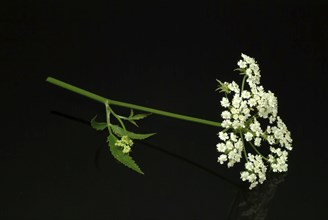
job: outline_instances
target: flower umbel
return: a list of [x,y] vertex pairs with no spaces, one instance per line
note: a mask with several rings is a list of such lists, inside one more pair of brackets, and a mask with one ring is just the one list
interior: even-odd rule
[[[292,143],[291,134],[282,120],[278,115],[278,104],[276,96],[270,91],[266,91],[260,84],[260,80],[261,76],[259,67],[254,58],[241,53],[242,59],[237,62],[239,72],[244,77],[240,86],[234,81],[230,83],[220,81],[218,87],[220,91],[225,93],[225,97],[221,98],[220,104],[224,109],[221,114],[224,131],[217,133],[220,141],[217,145],[217,149],[220,154],[218,158],[218,162],[223,165],[226,161],[228,167],[232,167],[236,162],[240,162],[243,151],[246,160],[245,167],[245,171],[241,171],[241,179],[250,183],[250,189],[254,188],[258,183],[262,184],[266,178],[267,166],[274,172],[286,172],[288,168],[287,162],[288,156],[288,151],[292,151]],[[259,152],[265,143],[269,147],[270,152],[266,157]],[[246,153],[251,151],[253,153]]]
[[122,148],[122,152],[126,154],[130,152],[131,150],[131,146],[133,145],[133,141],[127,136],[122,136],[120,140],[118,140],[115,142],[115,146],[118,146]]

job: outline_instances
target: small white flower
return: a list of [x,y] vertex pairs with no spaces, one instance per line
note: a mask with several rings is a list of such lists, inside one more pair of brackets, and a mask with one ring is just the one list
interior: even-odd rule
[[227,141],[226,144],[227,151],[228,149],[229,151],[233,150],[234,146],[232,142],[231,141]]
[[255,181],[254,182],[253,181],[249,187],[250,190],[254,188],[259,184],[257,183],[259,182]]
[[256,62],[255,61],[254,58],[252,58],[244,54],[241,54],[242,57],[247,64],[251,64]]
[[249,91],[245,90],[243,91],[242,92],[241,97],[245,99],[249,99],[251,97],[251,93]]
[[233,114],[232,118],[236,120],[240,119],[239,118],[239,115],[237,114]]
[[241,177],[242,181],[246,181],[247,180],[249,176],[249,172],[245,171],[244,171],[242,172],[241,173]]
[[241,69],[243,69],[247,67],[247,63],[245,61],[241,60],[239,60],[237,64]]
[[254,145],[259,147],[261,145],[261,141],[262,139],[258,137],[256,139],[255,137],[254,144]]
[[238,118],[239,121],[243,123],[246,121],[246,117],[243,115],[239,115]]
[[230,160],[227,165],[228,168],[230,168],[234,166],[235,162],[236,161]]
[[223,111],[221,114],[222,118],[225,119],[230,119],[231,117],[231,113],[228,111]]
[[246,75],[251,79],[252,75],[252,70],[251,69],[247,69],[246,71]]
[[253,134],[249,132],[247,132],[244,136],[246,141],[251,141],[253,137]]
[[275,140],[273,136],[272,135],[268,135],[270,136],[267,136],[267,140],[270,145],[273,145],[275,142]]
[[232,150],[228,153],[228,157],[230,160],[234,159],[235,156],[237,152],[236,150]]
[[259,66],[255,63],[251,63],[249,67],[250,67],[251,70],[257,73],[258,71],[259,73]]
[[233,115],[235,114],[239,114],[239,109],[232,107],[230,110]]
[[243,126],[238,120],[234,120],[232,123],[233,130],[234,128],[235,130],[239,128],[239,127],[243,127]]
[[269,123],[271,124],[275,122],[276,119],[277,118],[271,115],[269,118]]
[[240,102],[240,107],[241,111],[244,109],[248,108],[248,106],[247,101],[243,100]]
[[254,168],[254,167],[253,163],[249,162],[248,161],[245,165],[245,168],[248,170],[253,170]]
[[234,108],[238,109],[240,105],[242,100],[240,96],[237,94],[235,94],[232,100],[232,104]]
[[271,126],[267,126],[266,132],[269,134],[271,134],[272,133],[271,128]]
[[218,161],[221,165],[222,164],[226,161],[227,161],[227,156],[228,155],[222,154],[218,157]]
[[247,179],[249,182],[254,182],[257,178],[255,174],[254,173],[250,175],[249,175]]
[[219,138],[223,141],[227,140],[229,137],[227,133],[223,132],[219,132]]
[[221,123],[222,127],[227,128],[231,126],[232,122],[229,120],[225,120]]
[[239,85],[237,83],[233,81],[233,82],[228,84],[228,86],[229,90],[230,90],[236,93],[236,94],[240,92]]
[[243,149],[244,145],[242,141],[241,140],[240,138],[235,145],[235,147],[240,153]]
[[284,135],[282,130],[278,129],[276,129],[273,134],[275,139],[279,139],[277,140],[283,139]]
[[221,106],[225,108],[229,107],[230,105],[230,104],[229,100],[225,97],[223,97],[221,102]]
[[250,115],[250,109],[248,108],[244,108],[242,112],[245,116],[245,117],[249,117]]
[[257,103],[256,99],[254,98],[250,98],[248,101],[249,106],[252,107],[256,105]]
[[253,123],[250,124],[250,130],[254,132],[257,137],[261,136],[263,132],[260,126],[260,124],[257,120],[256,117],[253,122]]
[[217,148],[218,152],[223,152],[221,153],[225,152],[226,148],[226,145],[223,143],[219,143],[218,145],[217,143]]
[[235,142],[239,141],[237,139],[237,137],[234,133],[230,133],[230,137],[231,141]]

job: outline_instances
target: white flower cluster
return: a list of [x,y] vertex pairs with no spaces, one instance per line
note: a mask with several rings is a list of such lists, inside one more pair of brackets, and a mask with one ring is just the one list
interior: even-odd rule
[[[232,167],[236,162],[240,162],[243,152],[246,158],[245,171],[241,172],[241,180],[250,182],[250,189],[255,187],[258,183],[262,183],[266,179],[267,163],[273,172],[287,172],[287,167],[288,151],[292,150],[290,133],[284,123],[278,115],[278,104],[277,99],[271,91],[265,91],[263,87],[259,85],[261,76],[259,67],[254,58],[242,54],[242,60],[238,61],[239,70],[244,77],[241,87],[234,81],[230,83],[218,81],[220,84],[218,89],[225,94],[220,103],[225,110],[221,113],[222,121],[221,126],[225,129],[218,134],[220,141],[217,145],[217,150],[221,153],[217,160],[221,164],[227,162],[227,167]],[[270,153],[266,158],[258,151],[265,141],[270,148]],[[246,142],[257,155],[249,153],[247,155]],[[259,123],[267,119],[266,126]],[[245,80],[249,88],[245,89]],[[233,97],[229,100],[229,96]]]
[[133,141],[127,136],[123,136],[122,135],[121,140],[117,140],[115,143],[115,146],[118,146],[123,148],[122,151],[122,152],[126,154],[130,152],[131,150],[131,146],[133,145]]
[[219,138],[225,143],[221,143],[217,144],[217,150],[222,153],[218,159],[218,163],[222,164],[227,161],[229,162],[227,164],[229,168],[230,167],[234,166],[235,163],[240,161],[242,157],[243,143],[241,139],[236,135],[232,132],[228,135],[228,134],[224,132],[219,132]]
[[250,182],[250,189],[254,188],[258,183],[262,183],[261,184],[266,180],[266,175],[267,168],[264,163],[262,159],[261,155],[255,155],[255,156],[249,153],[248,156],[248,161],[246,162],[245,167],[246,171],[241,172],[241,178],[243,181],[247,181]]

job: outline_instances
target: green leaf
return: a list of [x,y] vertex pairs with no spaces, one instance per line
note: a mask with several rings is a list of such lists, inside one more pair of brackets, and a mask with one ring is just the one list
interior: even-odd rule
[[117,139],[114,135],[109,135],[107,139],[110,150],[114,158],[120,162],[124,165],[137,172],[141,174],[144,174],[137,164],[136,163],[129,154],[127,154],[123,153],[121,148],[117,146],[115,146],[115,143]]
[[128,120],[129,122],[137,127],[139,127],[137,123],[136,122],[132,120]]
[[120,127],[116,125],[110,125],[111,130],[117,135],[120,137],[125,136],[123,135],[127,135],[125,130]]
[[145,139],[151,136],[157,134],[155,133],[143,134],[139,134],[127,131],[126,131],[120,127],[116,125],[110,125],[111,128],[113,132],[117,135],[121,137],[125,135],[132,139]]
[[136,114],[138,115],[130,116],[129,115],[129,119],[132,120],[140,120],[145,118],[150,115],[152,114]]
[[107,123],[103,122],[97,122],[95,119],[97,118],[97,114],[96,116],[92,118],[90,122],[92,127],[93,128],[99,131],[101,131],[105,129],[106,127],[107,129]]
[[237,71],[244,72],[244,69],[241,68],[237,68],[232,71]]
[[230,91],[228,87],[228,84],[225,82],[221,82],[221,81],[217,79],[216,81],[220,84],[219,85],[217,89],[214,91],[219,91],[220,93],[223,92],[227,94],[231,92]]
[[242,75],[245,75],[246,73],[246,69],[241,68],[237,68],[232,71],[239,71],[240,73],[238,74]]
[[139,120],[146,118],[149,115],[151,115],[151,113],[145,114],[140,114],[134,115],[134,110],[132,109],[130,109],[130,113],[128,117],[123,116],[119,115],[117,116],[121,119],[125,120],[129,122],[137,127],[139,127],[137,123],[134,121]]
[[134,113],[133,109],[130,109],[130,113],[129,118],[133,116],[134,114]]

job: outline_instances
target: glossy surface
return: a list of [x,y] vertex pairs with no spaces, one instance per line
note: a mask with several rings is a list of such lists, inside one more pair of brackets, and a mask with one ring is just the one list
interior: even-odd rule
[[[326,6],[321,4],[247,5],[232,5],[220,3],[172,5],[164,1],[158,4],[111,2],[95,4],[78,3],[10,4],[9,9],[0,16],[4,31],[0,88],[2,121],[0,153],[0,167],[1,219],[267,219],[324,219],[327,203],[327,113],[327,41]],[[262,84],[278,96],[279,111],[292,133],[294,150],[290,154],[288,174],[271,176],[266,184],[251,192],[239,179],[240,166],[229,169],[216,163],[218,154],[215,146],[218,141],[216,128],[153,115],[141,122],[138,131],[159,133],[145,142],[137,142],[131,154],[146,174],[143,176],[133,172],[114,161],[106,145],[106,134],[92,130],[87,122],[95,115],[104,120],[105,109],[101,104],[56,87],[45,82],[46,76],[52,76],[110,98],[210,120],[219,120],[220,109],[219,102],[221,96],[215,92],[217,79],[225,81],[242,80],[233,70],[242,52],[256,58],[262,71]],[[114,108],[119,112],[128,113],[126,109]]]

